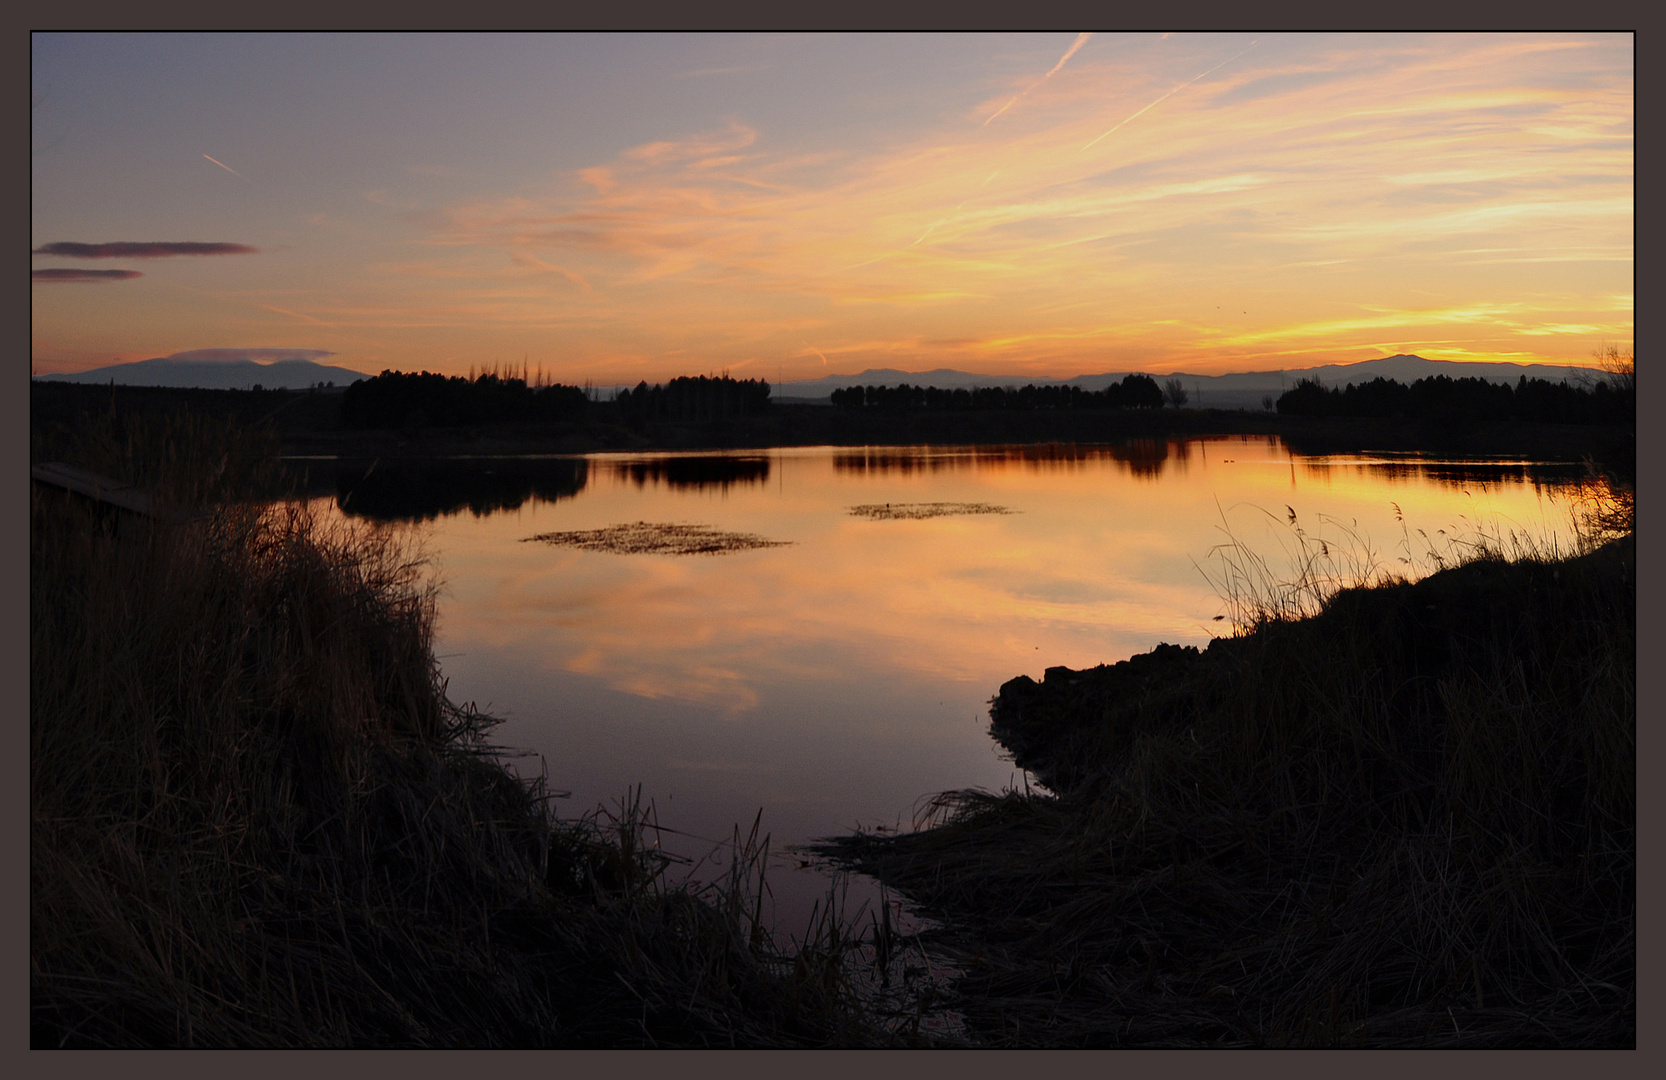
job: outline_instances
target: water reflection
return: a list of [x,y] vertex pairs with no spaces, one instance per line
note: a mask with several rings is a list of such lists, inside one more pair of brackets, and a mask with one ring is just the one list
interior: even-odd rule
[[[608,454],[582,458],[428,463],[426,470],[357,466],[342,473],[337,512],[424,519],[425,544],[444,583],[436,645],[453,697],[507,718],[497,740],[534,751],[555,788],[573,791],[572,813],[610,802],[638,783],[667,827],[719,839],[762,809],[773,850],[856,826],[908,822],[917,800],[943,790],[1023,783],[988,737],[987,700],[1010,677],[1118,661],[1162,642],[1201,645],[1222,628],[1223,603],[1200,571],[1227,533],[1275,564],[1292,541],[1292,515],[1315,541],[1366,543],[1384,564],[1421,553],[1421,539],[1480,519],[1542,532],[1566,516],[1562,476],[1577,481],[1578,467],[1349,457],[1301,459],[1273,438],[1235,437],[1087,446],[808,448],[726,454]],[[642,522],[745,533],[792,543],[709,558],[522,543],[543,534],[586,535]],[[826,883],[784,867],[771,886],[786,926],[795,932]],[[851,507],[1002,507],[1010,513],[853,515]]]
[[513,510],[534,499],[552,503],[577,496],[586,486],[590,464],[583,458],[455,458],[412,461],[337,462],[334,469],[337,506],[348,515],[383,521],[427,521],[468,511],[477,517]]
[[1004,446],[930,447],[886,447],[835,451],[832,468],[841,473],[888,475],[930,474],[959,471],[1003,469],[1015,466],[1041,471],[1076,471],[1100,463],[1113,463],[1135,477],[1155,479],[1172,460],[1185,461],[1186,440],[1134,439],[1115,444],[1052,444]]
[[1303,470],[1311,476],[1317,476],[1329,470],[1343,468],[1359,473],[1367,472],[1389,483],[1404,484],[1435,483],[1450,487],[1483,487],[1507,484],[1530,484],[1537,488],[1557,488],[1578,482],[1588,472],[1583,464],[1566,462],[1480,461],[1409,458],[1335,462],[1323,459],[1304,463]]
[[713,489],[725,493],[733,486],[762,484],[769,480],[771,464],[768,457],[736,457],[716,455],[677,455],[607,461],[615,477],[634,483],[639,488],[662,484],[673,490],[700,490]]
[[476,517],[516,510],[532,502],[552,503],[576,497],[598,475],[639,488],[663,487],[672,491],[728,492],[731,488],[765,484],[771,476],[769,457],[692,454],[593,459],[565,456],[481,457],[387,460],[308,460],[289,463],[302,492],[314,496],[333,491],[337,507],[347,515],[387,522],[429,522],[467,511]]

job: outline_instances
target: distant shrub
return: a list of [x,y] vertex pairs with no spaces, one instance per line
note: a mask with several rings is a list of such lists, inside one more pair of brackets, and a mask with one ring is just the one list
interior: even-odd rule
[[678,377],[663,385],[650,385],[643,381],[635,388],[621,391],[612,403],[625,422],[639,424],[650,420],[691,421],[723,419],[764,413],[768,410],[771,386],[767,381],[755,379],[740,381],[726,375],[717,377]]
[[1131,374],[1099,391],[1088,391],[1076,386],[1063,386],[983,387],[954,389],[912,386],[905,383],[894,387],[860,386],[834,391],[830,399],[835,407],[854,409],[870,408],[891,411],[1010,410],[1016,411],[1074,409],[1161,408],[1164,395],[1150,375]]
[[364,429],[416,426],[459,427],[482,423],[550,421],[569,419],[582,415],[590,404],[583,388],[557,384],[539,388],[530,387],[525,380],[484,373],[474,377],[450,376],[426,372],[408,373],[385,370],[379,375],[352,383],[345,392],[341,405],[343,421],[350,427]]
[[1457,378],[1441,375],[1420,379],[1408,386],[1381,376],[1363,384],[1327,388],[1314,379],[1303,379],[1278,399],[1276,406],[1280,415],[1350,417],[1408,417],[1447,423],[1510,420],[1546,423],[1602,424],[1627,423],[1634,421],[1634,403],[1609,379],[1586,386],[1528,378],[1524,373],[1514,386],[1473,377]]

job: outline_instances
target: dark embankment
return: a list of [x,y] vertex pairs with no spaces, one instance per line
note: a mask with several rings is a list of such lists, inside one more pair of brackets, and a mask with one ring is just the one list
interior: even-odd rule
[[699,893],[667,882],[638,812],[557,821],[540,786],[511,776],[481,739],[489,721],[448,701],[431,649],[432,587],[383,530],[331,532],[295,510],[237,502],[231,497],[271,482],[272,459],[226,426],[185,416],[160,424],[132,418],[84,433],[71,461],[203,512],[192,522],[164,527],[36,484],[30,506],[30,1023],[34,1047],[266,1046],[794,1046],[882,1041],[851,1000],[844,966],[853,941],[831,920],[799,950],[782,952],[758,922],[759,843],[737,844],[727,885]]
[[992,703],[993,734],[1053,792],[961,793],[939,799],[937,827],[897,837],[849,836],[828,848],[937,913],[965,972],[953,995],[975,1037],[1002,1046],[1631,1046],[1635,1044],[1635,543],[1629,536],[1567,561],[1481,559],[1416,582],[1340,592],[1311,619],[1271,620],[1204,650],[1166,646],[1116,665],[1011,680]]
[[1305,416],[1198,409],[1101,408],[1012,410],[992,409],[897,411],[772,403],[760,413],[705,419],[680,419],[620,413],[603,403],[575,418],[446,426],[410,413],[397,425],[360,429],[345,423],[342,413],[343,392],[192,390],[31,382],[31,425],[37,442],[53,442],[95,418],[111,413],[162,416],[186,407],[195,414],[269,428],[289,455],[332,455],[364,462],[460,455],[491,455],[636,450],[734,449],[821,445],[843,446],[1104,443],[1223,434],[1280,436],[1298,453],[1315,454],[1394,450],[1463,455],[1630,462],[1635,454],[1631,429],[1610,425],[1439,418]]

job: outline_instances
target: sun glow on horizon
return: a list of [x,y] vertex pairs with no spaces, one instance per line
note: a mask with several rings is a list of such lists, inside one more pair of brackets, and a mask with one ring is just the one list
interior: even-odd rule
[[[148,261],[143,278],[33,287],[32,357],[42,374],[249,342],[292,341],[332,352],[343,367],[451,371],[527,357],[562,381],[612,384],[712,371],[789,380],[876,368],[955,368],[1017,378],[1131,370],[1212,374],[1353,362],[1404,351],[1435,359],[1587,364],[1597,344],[1633,338],[1634,103],[1632,35],[1079,35],[953,38],[521,38],[472,41],[331,38],[238,43],[286,59],[323,49],[320,81],[342,95],[341,110],[302,105],[282,122],[329,151],[303,171],[258,145],[261,129],[173,159],[147,147],[184,144],[167,90],[135,76],[132,133],[115,140],[76,136],[76,124],[108,129],[116,92],[52,98],[46,84],[72,85],[116,50],[204,48],[215,42],[36,35],[33,244],[180,237],[252,244],[258,255]],[[612,99],[546,88],[545,106],[464,87],[461,60],[401,105],[376,104],[427,54],[486,50],[527,86],[587,47],[615,56],[641,85]],[[257,106],[274,141],[286,83],[274,78],[202,107],[215,130]],[[916,45],[915,68],[856,82],[828,70]],[[362,50],[374,72],[349,71]]]

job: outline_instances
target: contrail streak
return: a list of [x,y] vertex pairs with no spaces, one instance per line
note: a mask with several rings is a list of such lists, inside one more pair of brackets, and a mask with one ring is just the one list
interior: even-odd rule
[[252,184],[254,182],[247,177],[209,155],[203,154],[206,159],[229,172]]
[[1006,111],[1020,99],[1049,78],[1064,66],[1067,61],[1093,36],[1092,32],[1079,33],[1075,41],[1055,65],[1044,75],[1029,87],[1013,98],[988,118],[982,126],[986,126],[997,117]]
[[1060,70],[1069,59],[1093,36],[1092,32],[1079,33],[1073,44],[1049,72],[1043,76],[1043,80]]
[[1170,96],[1240,57],[1255,47],[1258,41],[1252,41],[1249,47],[1184,83],[1178,85],[1154,101],[1123,120],[1082,147],[1083,152],[1126,124],[1162,102]]

